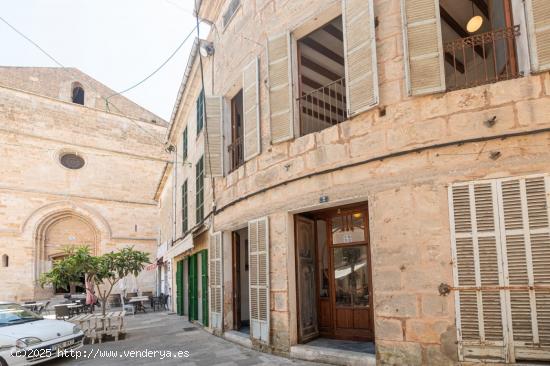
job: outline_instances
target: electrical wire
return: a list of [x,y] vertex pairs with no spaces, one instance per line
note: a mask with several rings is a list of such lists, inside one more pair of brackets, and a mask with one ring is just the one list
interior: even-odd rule
[[[56,64],[64,71],[69,73],[73,78],[76,75],[72,75],[72,69],[65,66],[44,49],[29,37],[19,30],[0,15],[0,20],[3,22],[14,31],[38,49],[51,60]],[[110,103],[116,110],[118,114],[129,120],[137,126],[140,129],[144,132],[149,135],[160,144],[164,146],[166,144],[155,135],[139,125],[139,123],[127,115],[122,112],[114,103]],[[101,98],[107,102],[106,98],[101,95],[98,90],[84,81],[81,81],[88,87],[96,92]]]
[[151,73],[145,77],[145,78],[131,86],[123,90],[110,95],[106,99],[106,107],[108,108],[110,98],[119,95],[123,94],[139,86],[145,82],[153,76],[159,71],[174,57],[187,41],[193,34],[195,30],[196,25],[180,43],[167,59]]

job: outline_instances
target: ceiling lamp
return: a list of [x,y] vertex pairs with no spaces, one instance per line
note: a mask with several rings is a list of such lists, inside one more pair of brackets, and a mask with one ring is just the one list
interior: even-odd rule
[[468,22],[466,26],[466,28],[469,33],[473,33],[479,30],[483,24],[483,19],[480,15],[475,15],[474,9],[474,5],[473,1],[471,1],[472,7],[472,16]]

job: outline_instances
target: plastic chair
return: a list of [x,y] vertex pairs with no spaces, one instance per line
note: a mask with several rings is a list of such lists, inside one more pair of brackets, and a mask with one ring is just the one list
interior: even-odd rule
[[135,316],[135,306],[131,304],[126,304],[127,298],[126,300],[122,294],[120,294],[122,307],[125,312],[130,313]]

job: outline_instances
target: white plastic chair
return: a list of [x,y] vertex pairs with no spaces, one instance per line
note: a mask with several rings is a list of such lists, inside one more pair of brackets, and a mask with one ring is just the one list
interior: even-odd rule
[[124,311],[126,311],[129,315],[130,313],[135,316],[135,306],[131,304],[125,304],[123,294],[120,294],[121,299],[121,303]]

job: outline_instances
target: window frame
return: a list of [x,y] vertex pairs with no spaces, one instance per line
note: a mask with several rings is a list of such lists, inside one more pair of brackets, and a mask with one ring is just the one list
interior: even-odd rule
[[198,139],[198,137],[202,131],[204,127],[205,105],[205,98],[204,89],[201,89],[201,91],[196,101],[196,124],[197,122],[196,129],[197,127],[196,135]]
[[195,167],[196,173],[196,202],[195,213],[196,215],[195,220],[197,224],[201,223],[204,219],[204,154],[197,162]]
[[[235,17],[237,13],[242,6],[242,1],[240,0],[229,0],[229,4],[225,10],[222,14],[222,31],[225,31],[229,25]],[[231,15],[225,21],[225,16],[227,12],[231,9],[231,7],[235,1],[239,2],[237,6],[234,9]]]
[[188,155],[188,129],[186,125],[182,134],[182,161],[184,161],[187,159]]

